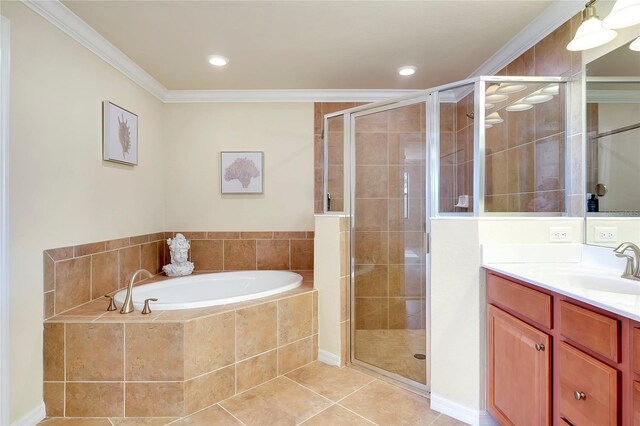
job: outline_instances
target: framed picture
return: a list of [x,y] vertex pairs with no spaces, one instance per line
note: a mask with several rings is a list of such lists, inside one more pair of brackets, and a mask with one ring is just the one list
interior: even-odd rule
[[114,104],[108,101],[103,101],[103,159],[109,161],[132,165],[138,165],[138,119],[137,115]]
[[221,190],[222,194],[228,194],[249,193],[258,194],[263,193],[263,170],[264,152],[237,152],[221,152]]

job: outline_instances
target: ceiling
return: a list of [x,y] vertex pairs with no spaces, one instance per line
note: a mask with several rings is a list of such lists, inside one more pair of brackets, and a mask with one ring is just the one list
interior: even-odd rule
[[[211,1],[89,1],[62,1],[66,6],[168,89],[172,90],[237,89],[422,89],[466,78],[553,2],[540,0],[480,1]],[[207,63],[207,56],[219,53],[229,58],[229,64],[221,69]],[[402,65],[414,65],[419,68],[414,76],[400,77],[395,70]]]

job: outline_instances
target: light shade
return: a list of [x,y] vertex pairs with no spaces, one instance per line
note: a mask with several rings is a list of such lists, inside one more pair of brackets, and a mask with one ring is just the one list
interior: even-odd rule
[[513,83],[503,83],[497,88],[496,93],[503,94],[509,94],[519,92],[526,89],[527,86],[525,84]]
[[522,99],[523,104],[524,103],[535,104],[543,103],[553,99],[553,95],[541,93],[543,92],[539,91],[537,92],[532,93],[534,94],[529,95]]
[[504,121],[497,112],[495,112],[486,116],[485,121],[486,124],[490,124],[492,125],[501,123]]
[[542,89],[541,88],[541,93],[543,93],[549,95],[558,95],[559,93],[559,84],[554,84],[551,84],[546,87]]
[[616,29],[628,27],[640,23],[640,0],[617,0],[611,12],[602,22],[603,28]]
[[507,106],[505,109],[510,112],[524,111],[533,108],[533,105],[529,103],[520,102]]
[[502,102],[508,99],[508,95],[500,94],[496,93],[496,92],[499,87],[499,85],[495,84],[490,86],[486,89],[485,96],[485,101],[487,101],[491,103],[495,103]]
[[633,41],[629,46],[629,49],[640,52],[640,37],[639,37]]
[[596,15],[594,6],[588,6],[585,11],[586,13],[586,18],[579,27],[573,40],[567,45],[567,49],[571,51],[581,51],[597,47],[607,43],[615,38],[617,34],[614,30],[608,29],[602,27],[602,22]]

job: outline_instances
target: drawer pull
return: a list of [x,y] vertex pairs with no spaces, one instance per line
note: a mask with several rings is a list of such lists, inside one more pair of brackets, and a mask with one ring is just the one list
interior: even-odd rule
[[578,400],[585,400],[586,398],[586,396],[584,392],[579,391],[575,391],[574,394],[575,399]]
[[538,351],[543,351],[545,348],[544,344],[538,343],[535,344],[535,349]]

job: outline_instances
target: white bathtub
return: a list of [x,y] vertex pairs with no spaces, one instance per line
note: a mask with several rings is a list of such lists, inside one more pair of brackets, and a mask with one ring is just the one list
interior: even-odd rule
[[[149,284],[134,286],[132,293],[135,310],[142,310],[145,298],[157,298],[158,302],[150,302],[151,310],[171,310],[201,308],[256,299],[284,292],[299,287],[303,280],[302,276],[296,273],[284,271],[239,271],[204,274],[199,274],[165,280]],[[126,289],[116,293],[114,298],[118,307],[122,307],[126,294]]]

